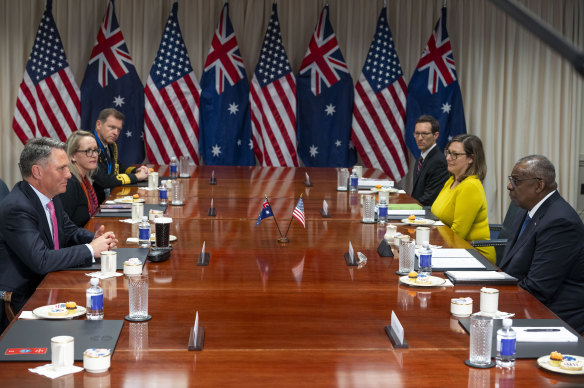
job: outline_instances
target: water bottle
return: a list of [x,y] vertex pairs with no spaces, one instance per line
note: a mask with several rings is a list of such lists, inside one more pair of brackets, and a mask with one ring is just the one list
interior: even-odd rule
[[143,248],[149,248],[150,246],[150,235],[151,231],[149,222],[148,221],[148,217],[144,216],[142,219],[141,223],[139,225],[139,229],[138,242],[140,247]]
[[511,368],[515,366],[516,333],[512,327],[512,319],[506,318],[502,322],[503,327],[497,331],[497,346],[496,367]]
[[169,171],[170,169],[169,175],[170,179],[174,179],[178,178],[178,169],[176,157],[171,157],[170,165],[169,166]]
[[164,183],[159,187],[158,192],[159,190],[159,204],[162,205],[167,205],[168,203],[168,190]]
[[421,275],[424,274],[428,276],[432,275],[432,252],[429,246],[428,242],[424,242],[422,248],[419,252],[419,269],[418,273]]
[[359,180],[357,173],[355,169],[353,169],[353,170],[350,177],[350,191],[357,191],[358,189],[358,178]]
[[386,223],[387,218],[388,206],[386,201],[385,198],[382,198],[378,206],[378,223],[382,225]]
[[91,320],[102,320],[104,316],[103,301],[103,289],[99,285],[99,279],[95,278],[90,278],[90,286],[86,292],[86,319]]

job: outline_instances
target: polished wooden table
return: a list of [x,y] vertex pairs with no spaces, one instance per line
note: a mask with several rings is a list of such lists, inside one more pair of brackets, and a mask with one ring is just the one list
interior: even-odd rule
[[[584,378],[550,373],[537,367],[535,360],[518,360],[514,371],[469,369],[463,362],[468,357],[469,337],[449,313],[450,298],[470,295],[478,306],[480,286],[441,287],[428,289],[412,288],[398,284],[398,258],[381,258],[375,250],[385,231],[376,225],[360,223],[360,200],[358,194],[336,191],[336,173],[334,169],[297,168],[197,167],[191,179],[185,179],[185,206],[169,206],[167,213],[173,218],[171,233],[177,236],[171,259],[163,263],[146,263],[144,273],[149,275],[149,311],[154,319],[144,323],[125,322],[108,373],[96,375],[83,372],[52,380],[30,373],[26,370],[41,363],[0,363],[0,378],[4,386],[85,386],[89,387],[148,386],[186,387],[191,386],[335,386],[348,387],[387,386],[538,386],[584,384]],[[38,306],[68,300],[84,301],[89,278],[82,271],[62,271],[47,275],[25,307],[28,311]],[[517,318],[555,318],[554,314],[524,290],[515,286],[500,286],[500,310],[514,312]],[[128,312],[128,281],[125,276],[101,281],[104,292],[105,319],[122,319]],[[277,243],[279,235],[272,219],[268,218],[255,226],[264,194],[268,195],[282,232],[286,230],[294,207],[301,192],[305,203],[306,229],[296,219],[291,224],[288,244]],[[86,225],[91,231],[101,222],[116,233],[122,247],[130,247],[125,238],[137,235],[137,225],[122,223],[115,218],[94,218]],[[391,311],[395,311],[404,326],[409,349],[394,349],[383,329],[389,323]],[[194,322],[196,310],[206,331],[204,350],[199,352],[186,351],[190,328]],[[431,227],[431,240],[433,244],[466,248],[471,247],[446,227]],[[349,242],[369,258],[365,266],[348,268],[343,257]],[[155,193],[134,187],[114,189],[113,196],[139,193],[149,202],[156,203]],[[203,242],[211,257],[210,266],[204,267],[195,265]],[[319,210],[324,199],[328,202],[332,218],[321,218]],[[413,202],[408,196],[391,194],[390,202]],[[415,228],[399,224],[397,230],[415,237]],[[212,198],[217,212],[216,218],[206,215]],[[217,178],[217,186],[208,185],[212,170]],[[307,188],[304,184],[306,170],[314,186]],[[379,173],[365,169],[365,177]]]

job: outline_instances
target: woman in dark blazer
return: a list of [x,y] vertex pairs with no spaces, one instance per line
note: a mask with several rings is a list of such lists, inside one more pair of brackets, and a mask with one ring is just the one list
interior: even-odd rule
[[98,147],[95,139],[91,133],[86,131],[78,130],[71,135],[67,141],[67,153],[69,160],[69,167],[72,177],[68,180],[66,192],[60,195],[65,211],[76,225],[83,227],[91,217],[97,213],[99,205],[96,194],[93,188],[91,177],[97,168],[97,162],[100,151]]

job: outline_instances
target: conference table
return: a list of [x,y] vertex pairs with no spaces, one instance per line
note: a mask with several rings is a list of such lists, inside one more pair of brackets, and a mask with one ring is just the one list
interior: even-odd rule
[[[409,287],[398,283],[398,250],[393,246],[394,257],[380,257],[376,249],[385,232],[385,226],[361,223],[360,194],[336,191],[337,174],[335,168],[283,168],[194,166],[191,177],[183,180],[185,196],[184,206],[168,206],[167,213],[173,220],[170,233],[176,236],[170,260],[160,263],[146,263],[143,272],[149,279],[149,322],[124,322],[108,373],[96,374],[81,372],[51,380],[27,371],[43,362],[1,362],[0,377],[3,386],[168,387],[209,386],[324,386],[353,387],[384,386],[556,386],[584,384],[583,377],[551,373],[538,367],[535,359],[518,359],[514,370],[468,368],[463,361],[469,357],[469,336],[450,313],[450,298],[471,297],[477,312],[480,285],[426,288]],[[83,271],[61,271],[48,274],[23,310],[67,300],[84,301],[89,279]],[[496,286],[500,291],[499,310],[515,313],[515,318],[557,318],[551,311],[519,286]],[[123,320],[128,313],[128,279],[124,276],[103,280],[105,319]],[[90,231],[100,224],[116,233],[119,247],[134,247],[125,239],[137,236],[137,225],[121,222],[115,218],[93,217],[86,226]],[[446,226],[431,226],[431,244],[460,248],[472,248]],[[404,327],[408,348],[394,348],[385,332],[393,310]],[[187,351],[189,335],[198,311],[200,326],[206,328],[203,351]],[[138,193],[148,203],[157,203],[157,192],[137,187],[114,188],[110,198]],[[282,234],[288,229],[288,243],[277,242],[280,235],[272,217],[255,226],[266,194]],[[364,266],[348,266],[343,258],[350,245],[369,259]],[[306,228],[291,215],[301,193],[304,201]],[[208,266],[196,265],[203,243],[211,258]],[[390,203],[410,203],[414,200],[405,194],[390,194]],[[401,233],[415,237],[415,228],[393,220]],[[377,170],[364,169],[364,177],[387,178]],[[325,199],[329,206],[330,218],[322,218],[320,210]],[[216,216],[207,215],[212,198]],[[307,173],[313,186],[304,185]],[[159,167],[160,175],[166,174],[166,166]],[[208,184],[213,174],[217,185]]]

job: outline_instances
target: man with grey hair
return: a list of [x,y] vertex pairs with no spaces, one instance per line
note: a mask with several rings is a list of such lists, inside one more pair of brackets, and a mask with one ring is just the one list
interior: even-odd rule
[[513,168],[507,187],[511,201],[525,211],[517,216],[513,237],[509,239],[503,257],[497,264],[505,272],[519,279],[519,285],[528,291],[580,333],[584,333],[584,246],[584,225],[576,212],[558,193],[554,166],[546,157],[539,155],[530,155],[519,160]]
[[19,164],[23,180],[17,183],[0,205],[0,333],[7,326],[14,313],[21,309],[46,274],[50,272],[92,263],[95,256],[100,258],[100,252],[115,248],[117,241],[113,232],[104,233],[103,224],[93,233],[77,226],[69,219],[57,195],[66,191],[67,180],[71,177],[68,166],[69,163],[64,143],[50,138],[36,138],[27,142],[21,154]]

